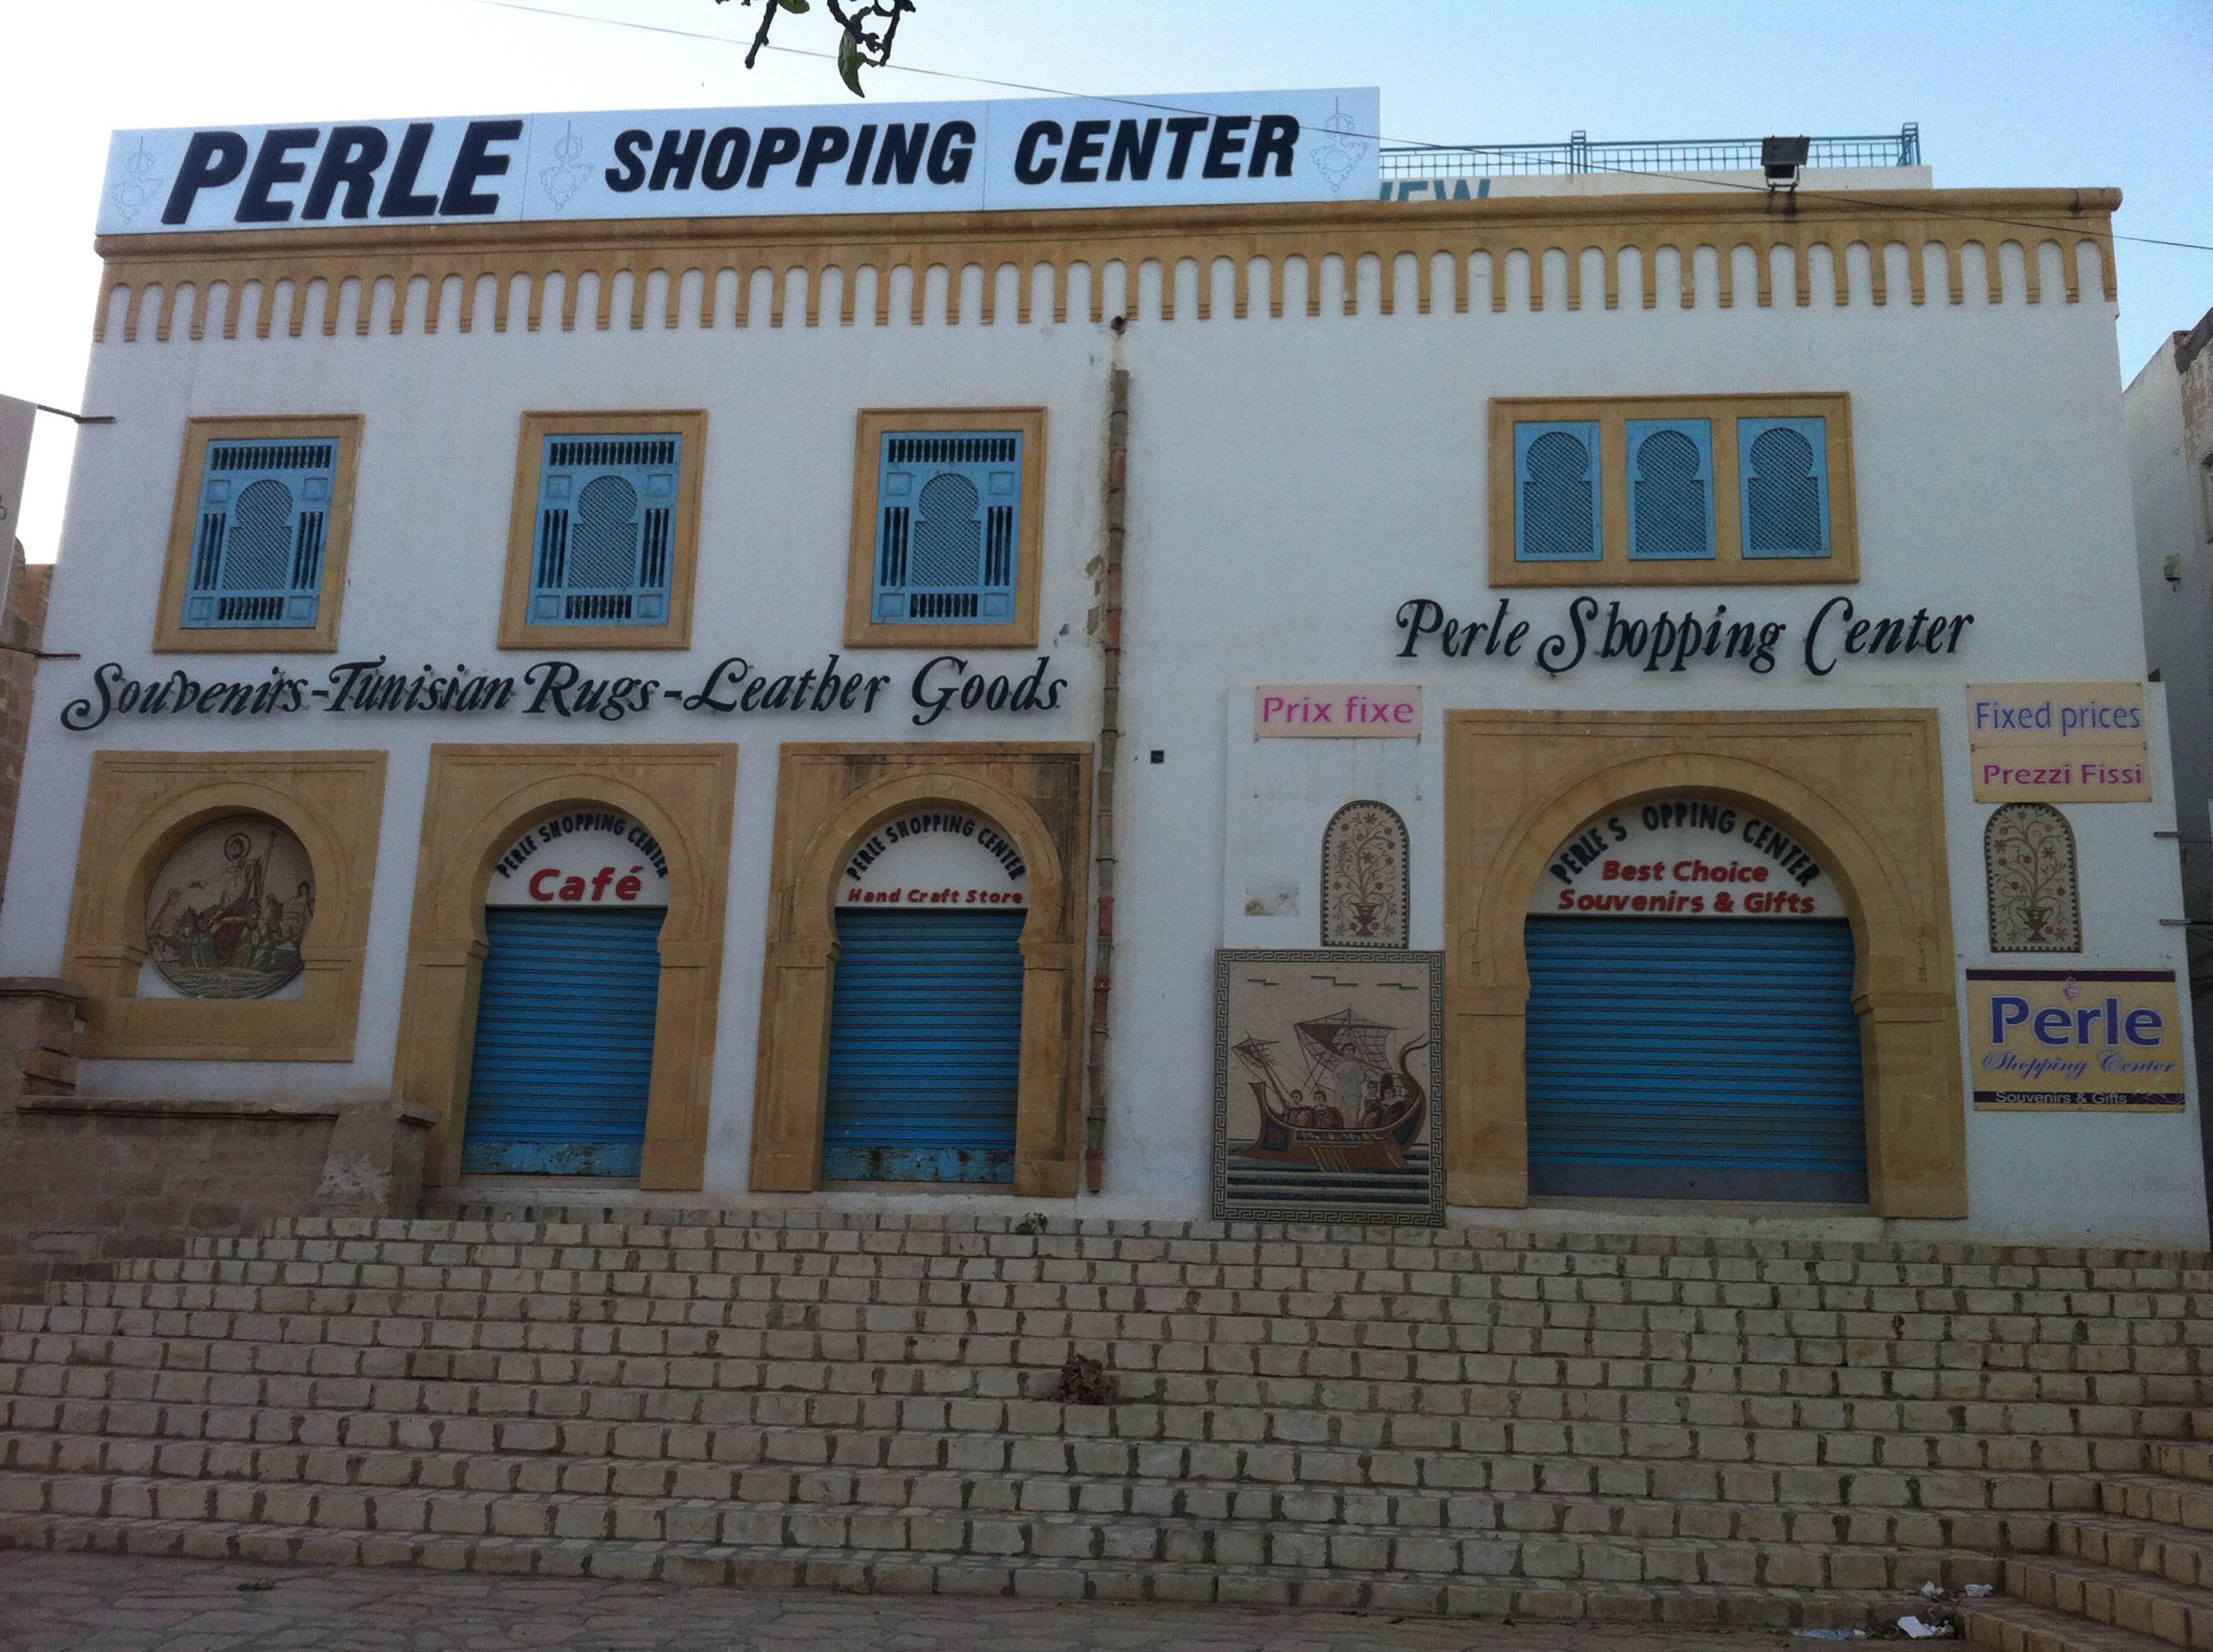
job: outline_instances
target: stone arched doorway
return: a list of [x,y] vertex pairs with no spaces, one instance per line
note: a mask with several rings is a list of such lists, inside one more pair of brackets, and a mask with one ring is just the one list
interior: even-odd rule
[[1017,943],[1021,963],[1019,1054],[1015,1090],[1011,1191],[1025,1196],[1073,1197],[1080,1168],[1080,1021],[1090,782],[1088,746],[1055,744],[946,747],[786,746],[783,756],[754,1122],[751,1184],[756,1191],[812,1192],[822,1182],[838,959],[838,896],[857,852],[889,822],[919,813],[962,813],[994,822],[1023,863],[1028,888]]
[[448,1184],[461,1175],[479,1003],[491,942],[486,929],[487,894],[502,859],[533,825],[568,817],[617,813],[641,826],[663,851],[668,864],[666,907],[654,938],[658,960],[639,1180],[644,1189],[686,1190],[702,1186],[737,758],[734,745],[624,747],[434,747],[402,1003],[398,1077],[403,1096],[441,1113],[430,1141],[426,1182]]
[[1549,858],[1578,826],[1611,807],[1658,796],[1706,796],[1751,806],[1816,850],[1832,872],[1854,934],[1854,1003],[1861,1028],[1869,1208],[1884,1216],[1955,1216],[1966,1215],[1965,1139],[1936,716],[1930,711],[1877,710],[1801,714],[1450,712],[1448,718],[1448,945],[1449,1197],[1454,1204],[1517,1208],[1529,1202],[1527,1020],[1531,984],[1523,924]]

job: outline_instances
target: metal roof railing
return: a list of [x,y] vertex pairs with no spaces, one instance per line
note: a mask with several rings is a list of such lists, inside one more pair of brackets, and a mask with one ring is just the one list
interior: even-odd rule
[[[1566,143],[1425,147],[1383,146],[1380,151],[1381,175],[1386,180],[1480,175],[1758,171],[1762,168],[1761,137],[1594,142],[1579,130]],[[1906,167],[1922,165],[1917,122],[1907,122],[1896,134],[1813,137],[1807,164],[1809,168]]]

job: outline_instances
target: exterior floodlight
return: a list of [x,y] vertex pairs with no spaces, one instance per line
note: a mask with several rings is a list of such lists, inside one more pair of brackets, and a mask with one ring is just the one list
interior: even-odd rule
[[1771,136],[1761,141],[1761,160],[1769,188],[1795,188],[1798,183],[1800,171],[1807,163],[1810,149],[1810,138],[1805,136],[1786,137]]

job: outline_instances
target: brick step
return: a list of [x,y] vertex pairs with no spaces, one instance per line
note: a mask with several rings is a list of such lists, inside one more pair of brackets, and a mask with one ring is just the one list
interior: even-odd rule
[[2213,1482],[2213,1444],[2162,1441],[2153,1447],[2153,1461],[2147,1466],[2149,1472],[2177,1479],[2202,1483]]
[[2060,1556],[2142,1576],[2160,1578],[2186,1588],[2213,1588],[2213,1536],[2160,1523],[2106,1514],[2070,1513],[2056,1520],[2052,1552]]
[[[72,1392],[0,1396],[0,1429],[322,1442],[376,1426],[371,1417],[430,1417],[476,1426],[561,1429],[576,1436],[622,1431],[631,1436],[769,1434],[783,1442],[847,1434],[875,1439],[942,1432],[1023,1440],[1072,1438],[1174,1448],[1522,1457],[1598,1463],[1698,1463],[1710,1470],[1928,1477],[2156,1473],[2157,1440],[1832,1430],[1816,1424],[1747,1429],[1737,1424],[1453,1416],[1369,1407],[1349,1412],[1281,1406],[1072,1405],[1052,1402],[760,1389],[629,1389],[588,1384],[485,1384],[62,1369]],[[1447,1399],[1484,1399],[1471,1390]]]
[[724,1503],[708,1497],[624,1497],[449,1490],[266,1487],[229,1482],[58,1476],[40,1480],[0,1476],[5,1514],[225,1522],[383,1533],[722,1544],[756,1548],[832,1549],[862,1558],[895,1555],[1210,1564],[1483,1578],[1539,1578],[1570,1582],[1909,1592],[1930,1579],[1952,1586],[1997,1577],[1997,1557],[1799,1540],[1673,1539],[1592,1534],[1538,1535],[1198,1518],[1187,1515],[982,1511],[916,1505],[867,1510]]
[[389,1233],[403,1220],[448,1231],[459,1237],[514,1239],[553,1228],[656,1228],[677,1232],[729,1230],[789,1234],[795,1243],[826,1243],[834,1234],[949,1238],[961,1243],[1025,1238],[1143,1247],[1152,1256],[1193,1245],[1375,1248],[1417,1246],[1526,1254],[1548,1267],[1547,1257],[1582,1255],[1905,1267],[2052,1269],[2112,1274],[2119,1271],[2213,1272],[2213,1253],[2140,1247],[2009,1246],[1939,1241],[1844,1241],[1453,1225],[1435,1228],[1333,1224],[1086,1218],[1034,1212],[1023,1216],[767,1208],[735,1204],[623,1204],[583,1201],[545,1204],[454,1198],[447,1191],[432,1191],[415,1218],[297,1217],[278,1221],[271,1233],[331,1237],[367,1237]]
[[2169,1643],[2149,1635],[2068,1615],[2002,1595],[1959,1602],[1954,1609],[1967,1643],[2000,1652],[2165,1652]]
[[[703,1499],[755,1509],[879,1513],[887,1509],[1181,1517],[1383,1529],[1399,1533],[1816,1543],[1880,1548],[2051,1551],[2056,1521],[2098,1515],[1706,1501],[1665,1486],[1660,1497],[1610,1495],[1596,1476],[1582,1476],[1573,1491],[1556,1490],[1545,1475],[1500,1474],[1505,1490],[1436,1492],[1209,1478],[1180,1470],[1234,1469],[1237,1464],[1154,1463],[1143,1457],[1011,1463],[1005,1470],[802,1470],[715,1462],[491,1451],[374,1450],[84,1439],[70,1436],[17,1436],[0,1443],[0,1508],[52,1509],[45,1488],[62,1479],[96,1487],[111,1478],[233,1485],[599,1497]],[[1545,1489],[1511,1490],[1526,1478]]]
[[958,1467],[1002,1473],[1021,1455],[1064,1444],[1089,1450],[1085,1472],[1108,1472],[1118,1448],[1131,1472],[1437,1491],[1602,1489],[1613,1495],[1766,1503],[1802,1501],[1844,1507],[2022,1510],[2098,1506],[2091,1477],[2035,1470],[1887,1469],[1718,1461],[1696,1441],[1672,1456],[1375,1447],[1342,1438],[1326,1443],[1193,1442],[1046,1427],[1027,1430],[954,1417],[952,1428],[869,1428],[863,1420],[790,1426],[562,1421],[515,1414],[462,1416],[415,1406],[397,1411],[167,1406],[134,1402],[17,1401],[5,1431],[318,1448],[546,1451],[549,1437],[567,1451],[672,1461],[854,1469]]
[[[639,1276],[636,1291],[609,1292],[599,1280],[536,1292],[131,1282],[76,1282],[57,1288],[62,1306],[92,1310],[339,1316],[472,1321],[644,1324],[924,1337],[983,1336],[1177,1346],[1276,1348],[1369,1346],[1502,1355],[1819,1368],[2043,1369],[2192,1377],[2213,1374],[2213,1321],[2086,1321],[2042,1340],[1978,1320],[1866,1326],[1868,1335],[1800,1336],[1784,1327],[1747,1329],[1759,1316],[1710,1310],[1547,1308],[1528,1325],[1502,1323],[1487,1305],[1405,1297],[1397,1308],[1369,1317],[1334,1317],[1330,1304],[1291,1302],[1271,1313],[1152,1313],[834,1301],[777,1295],[771,1300],[680,1294],[673,1287],[717,1283],[712,1279],[675,1280],[663,1295],[656,1276]],[[23,1331],[52,1317],[18,1311],[0,1329]],[[1685,1318],[1681,1329],[1655,1323],[1670,1314]]]
[[[2184,1436],[2188,1417],[2180,1408],[1745,1394],[1680,1387],[1574,1385],[1509,1365],[1399,1356],[1349,1361],[1354,1374],[1344,1377],[1118,1372],[1117,1411],[1143,1407],[1177,1417],[1264,1411],[1303,1441],[1315,1437],[1310,1411],[1334,1417],[1371,1411],[1397,1418],[1410,1441],[1442,1448],[1454,1444],[1453,1427],[1741,1430],[1759,1459],[1775,1436],[1814,1430],[1824,1437],[1828,1461],[1919,1466],[1980,1462],[1990,1441],[2019,1442],[2021,1467],[2143,1469],[2122,1459],[2154,1442],[2203,1449]],[[588,1355],[256,1342],[12,1336],[0,1340],[0,1398],[133,1400],[215,1405],[363,1406],[381,1392],[396,1405],[417,1404],[435,1389],[441,1406],[471,1408],[484,1396],[504,1410],[521,1391],[579,1390],[582,1415],[633,1417],[641,1405],[691,1404],[704,1415],[708,1396],[833,1397],[866,1405],[1049,1405],[1059,1368],[997,1363],[1009,1350],[993,1346],[968,1365],[648,1355]],[[722,1405],[715,1421],[763,1420],[764,1401],[749,1416]],[[1484,1449],[1511,1448],[1499,1435],[1487,1432]],[[1250,1419],[1230,1418],[1243,1437]]]
[[1914,1598],[1891,1594],[1771,1588],[1655,1587],[1542,1579],[1456,1579],[1436,1574],[1349,1576],[1338,1570],[1152,1562],[960,1559],[930,1563],[898,1554],[718,1545],[357,1533],[271,1525],[45,1515],[0,1518],[0,1539],[22,1546],[306,1564],[410,1564],[432,1568],[768,1588],[811,1587],[884,1594],[931,1594],[1275,1606],[1538,1622],[1658,1623],[1752,1628],[1892,1621]]
[[[2084,1371],[1986,1371],[1965,1348],[1961,1366],[1879,1366],[1649,1357],[1637,1341],[1586,1356],[1465,1350],[1467,1342],[1503,1342],[1500,1335],[1419,1332],[1389,1346],[1349,1346],[1342,1342],[1112,1342],[1064,1335],[918,1334],[770,1324],[643,1324],[574,1318],[447,1320],[426,1314],[236,1314],[216,1309],[44,1308],[0,1334],[0,1393],[14,1390],[23,1364],[113,1364],[143,1369],[251,1369],[242,1361],[287,1373],[401,1376],[442,1359],[475,1376],[526,1370],[521,1360],[606,1362],[766,1362],[796,1385],[804,1371],[881,1371],[932,1392],[983,1391],[1010,1398],[1042,1377],[1051,1383],[1071,1350],[1105,1361],[1133,1399],[1140,1379],[1179,1405],[1213,1393],[1195,1381],[1509,1387],[1522,1391],[1646,1391],[1818,1402],[1936,1404],[1945,1406],[2043,1406],[2043,1431],[2104,1428],[2119,1411],[2188,1415],[2200,1410],[2201,1377]],[[2205,1420],[2191,1417],[2179,1435],[2201,1438]]]
[[2067,1614],[2137,1631],[2174,1646],[2200,1648],[2213,1645],[2213,1593],[2083,1561],[2056,1556],[2008,1556],[2004,1561],[2003,1587],[2009,1595]]
[[89,1283],[283,1284],[315,1288],[484,1290],[519,1294],[669,1295],[1076,1309],[1273,1315],[1287,1311],[1381,1319],[1406,1308],[1433,1314],[1440,1303],[1486,1302],[1555,1314],[1567,1308],[1631,1310],[1690,1329],[1743,1323],[1745,1315],[1783,1314],[1806,1335],[1931,1338],[1941,1323],[1994,1321],[2003,1336],[2078,1337],[2086,1324],[2122,1328],[2201,1320],[2213,1311],[2213,1292],[2028,1291],[1710,1284],[1663,1280],[1381,1268],[1351,1269],[1106,1264],[1030,1258],[977,1259],[589,1247],[497,1247],[499,1260],[470,1259],[460,1247],[315,1246],[223,1241],[218,1247],[368,1253],[305,1257],[166,1256],[120,1260]]
[[[2178,1479],[2169,1442],[2132,1436],[2026,1436],[2002,1429],[1937,1435],[1902,1427],[1881,1432],[1826,1429],[1816,1422],[1777,1427],[1578,1417],[1520,1417],[1430,1412],[1377,1402],[1417,1399],[1383,1388],[1327,1405],[1078,1405],[1039,1400],[743,1388],[622,1387],[582,1381],[539,1384],[218,1375],[48,1367],[60,1393],[0,1395],[0,1428],[134,1434],[180,1427],[219,1434],[281,1426],[320,1433],[360,1412],[543,1421],[607,1428],[761,1429],[798,1432],[947,1430],[1013,1436],[1117,1438],[1122,1441],[1636,1460],[1836,1471],[2163,1473]],[[1506,1390],[1438,1387],[1426,1396],[1465,1405],[1510,1400]]]
[[[768,1361],[787,1374],[808,1367],[923,1370],[930,1392],[956,1392],[975,1385],[1010,1394],[1014,1367],[1054,1375],[1071,1350],[1100,1358],[1122,1378],[1243,1377],[1272,1382],[1442,1381],[1534,1390],[1614,1388],[1777,1399],[2155,1408],[2198,1412],[2202,1380],[2187,1375],[1824,1365],[1802,1367],[1636,1357],[1466,1352],[1455,1349],[1227,1343],[1176,1345],[968,1334],[922,1338],[846,1330],[332,1314],[277,1314],[45,1307],[24,1315],[22,1329],[0,1332],[0,1392],[6,1392],[8,1361],[102,1362],[100,1338],[125,1338],[128,1347],[107,1360],[167,1369],[247,1369],[216,1344],[234,1344],[271,1369],[333,1374],[403,1375],[434,1356],[466,1362],[528,1357]],[[2201,1414],[2191,1419],[2192,1438],[2207,1427]]]
[[2099,1509],[2106,1514],[2189,1531],[2213,1533],[2213,1490],[2202,1483],[2155,1475],[2119,1474],[2100,1478]]
[[408,1238],[349,1239],[265,1237],[191,1239],[180,1260],[412,1267],[552,1268],[596,1271],[854,1275],[1186,1289],[1403,1290],[1410,1281],[1466,1294],[1568,1301],[1629,1301],[1759,1308],[2178,1317],[2183,1304],[2213,1294],[2213,1271],[1902,1268],[1893,1264],[1719,1263],[1658,1258],[1568,1257],[1564,1266],[1521,1251],[1478,1251],[1410,1241],[1386,1248],[1289,1247],[1271,1260],[1255,1246],[1179,1244],[1174,1256],[1129,1255],[1119,1241],[935,1235],[843,1235],[844,1242],[745,1230],[546,1228],[540,1237],[460,1241],[436,1230],[443,1223],[381,1224],[418,1230]]

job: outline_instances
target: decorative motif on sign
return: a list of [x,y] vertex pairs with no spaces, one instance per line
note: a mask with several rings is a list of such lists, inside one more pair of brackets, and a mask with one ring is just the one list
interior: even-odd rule
[[291,980],[302,968],[301,944],[314,916],[314,875],[306,850],[294,834],[273,820],[256,815],[220,820],[193,833],[173,851],[149,888],[145,930],[148,958],[170,985],[187,997],[252,998],[267,996]]
[[1334,191],[1338,190],[1366,159],[1370,146],[1363,141],[1354,116],[1344,111],[1340,100],[1334,103],[1332,115],[1320,124],[1320,130],[1330,135],[1330,141],[1314,154],[1314,163]]
[[121,164],[125,178],[109,193],[115,208],[117,218],[126,226],[135,226],[140,212],[156,198],[162,168],[142,137],[135,151]]
[[1343,806],[1332,819],[1323,838],[1321,876],[1322,905],[1322,946],[1404,949],[1409,943],[1409,835],[1402,817],[1387,803],[1363,799]]
[[1997,808],[1985,826],[1984,844],[1991,951],[2076,953],[2082,950],[2076,851],[2071,828],[2058,809],[2044,803],[2015,802]]
[[552,151],[557,163],[543,168],[540,174],[542,186],[556,210],[564,210],[590,177],[590,168],[582,161],[587,147],[575,131],[573,121],[567,125],[563,137],[553,144]]

